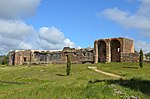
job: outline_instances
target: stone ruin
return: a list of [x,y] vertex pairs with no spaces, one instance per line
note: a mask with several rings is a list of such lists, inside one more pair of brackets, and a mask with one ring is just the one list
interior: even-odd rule
[[97,63],[101,62],[105,63],[112,62],[137,62],[139,58],[139,56],[138,54],[134,52],[134,41],[127,38],[123,38],[119,37],[121,38],[116,38],[100,39],[95,41],[94,44],[94,48],[75,49],[75,48],[66,47],[65,46],[63,50],[52,51],[54,50],[42,50],[44,51],[38,50],[16,50],[9,52],[8,56],[9,58],[9,65],[16,65],[42,64],[47,64],[52,63],[61,64],[66,63],[66,56],[69,55],[71,56],[71,62],[73,63],[77,63],[81,64],[86,63]]
[[46,51],[30,50],[17,50],[10,52],[9,53],[9,65],[16,65],[33,64],[45,64],[54,63],[61,64],[66,63],[66,57],[68,54],[72,57],[71,58],[72,63],[81,63],[88,62],[93,63],[93,55],[94,57],[93,52],[94,51],[93,48],[89,49],[78,49],[66,47],[63,47],[65,48],[61,51]]
[[94,44],[94,50],[95,54],[94,52],[95,57],[94,60],[95,58],[94,62],[96,63],[101,62],[137,62],[139,58],[139,54],[137,53],[135,53],[134,48],[134,44],[133,40],[126,38],[118,37],[120,38],[116,38],[100,39],[95,41]]

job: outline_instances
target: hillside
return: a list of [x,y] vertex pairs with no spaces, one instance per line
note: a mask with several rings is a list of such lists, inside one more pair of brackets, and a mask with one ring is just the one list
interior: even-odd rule
[[[52,64],[43,66],[7,66],[1,65],[0,68],[0,98],[3,99],[19,99],[54,99],[94,99],[92,98],[101,99],[126,99],[126,97],[132,96],[139,97],[142,99],[149,99],[150,97],[150,72],[149,74],[150,69],[150,65],[148,64],[144,64],[145,68],[139,68],[138,64],[136,63],[110,63],[108,64],[95,64],[97,65],[91,64],[92,65],[85,64],[87,65],[73,64],[72,67],[71,72],[71,76],[66,76],[66,65],[56,65]],[[100,70],[120,75],[121,76],[125,77],[125,79],[119,79],[114,77],[110,77],[94,71],[95,70],[88,69],[88,66],[95,66]]]

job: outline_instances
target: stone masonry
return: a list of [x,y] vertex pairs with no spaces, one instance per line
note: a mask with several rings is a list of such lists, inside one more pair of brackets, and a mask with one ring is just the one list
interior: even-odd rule
[[71,56],[72,63],[86,63],[88,62],[93,63],[94,57],[93,52],[94,54],[93,50],[94,52],[93,48],[82,49],[78,49],[66,47],[61,51],[47,51],[31,50],[17,50],[9,52],[9,65],[17,65],[34,64],[47,64],[52,63],[61,64],[66,63],[66,56],[69,55]]
[[121,38],[116,38],[100,39],[95,41],[94,44],[94,48],[90,48],[78,49],[66,47],[65,46],[63,50],[52,51],[54,50],[42,50],[44,51],[38,50],[17,50],[9,52],[8,57],[9,55],[9,65],[15,65],[34,64],[44,64],[55,63],[59,64],[66,63],[66,56],[70,54],[72,63],[95,63],[102,62],[106,63],[111,62],[137,62],[138,60],[139,55],[136,53],[134,53],[134,41],[127,38],[123,38],[119,37]]
[[103,62],[107,62],[105,63],[112,62],[121,62],[134,61],[138,61],[138,54],[134,52],[134,44],[133,40],[131,40],[127,38],[123,38],[119,37],[121,38],[116,38],[100,39],[95,41],[94,44],[95,58],[94,63]]

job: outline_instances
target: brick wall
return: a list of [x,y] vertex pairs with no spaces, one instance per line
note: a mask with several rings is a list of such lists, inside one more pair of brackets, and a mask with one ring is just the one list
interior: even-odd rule
[[[134,56],[134,59],[133,61],[138,59],[136,58],[138,58],[136,54],[135,53],[135,57],[134,54],[134,44],[133,40],[126,38],[118,37],[120,38],[114,38],[100,39],[95,41],[94,44],[94,52],[95,50],[94,61],[95,63],[100,62],[102,61],[99,61],[101,58],[104,60],[106,60],[106,62],[117,62],[124,61],[128,60],[129,57],[127,57],[131,55],[132,56],[130,57]],[[106,43],[106,58],[107,59],[103,59],[104,58],[105,58],[105,57],[101,57],[102,55],[98,52],[103,49],[103,47],[99,48],[99,46],[101,42],[105,42]],[[124,57],[126,58],[121,60],[121,57]],[[130,60],[132,60],[131,58]],[[121,55],[122,53],[122,56]]]
[[37,64],[54,63],[66,63],[66,55],[70,55],[72,63],[84,63],[88,62],[92,63],[103,62],[120,62],[134,61],[138,61],[138,56],[135,52],[134,54],[134,41],[127,38],[123,38],[119,37],[120,38],[114,38],[100,39],[95,41],[94,44],[94,48],[90,48],[78,49],[66,47],[61,51],[47,51],[29,50],[19,50],[13,51],[9,53],[9,65],[22,65],[25,63]]
[[138,62],[139,60],[139,54],[137,53],[121,53],[121,62]]

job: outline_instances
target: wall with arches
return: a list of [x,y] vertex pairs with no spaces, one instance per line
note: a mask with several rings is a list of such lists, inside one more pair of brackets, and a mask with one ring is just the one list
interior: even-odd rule
[[[126,38],[118,37],[120,38],[114,38],[100,39],[95,41],[94,44],[95,57],[94,60],[95,63],[102,62],[121,62],[127,59],[128,61],[127,57],[128,58],[126,54],[135,56],[137,55],[133,55],[134,53],[134,41],[130,39]],[[126,56],[125,58],[123,57]],[[133,54],[130,54],[131,53]]]

